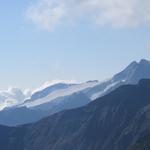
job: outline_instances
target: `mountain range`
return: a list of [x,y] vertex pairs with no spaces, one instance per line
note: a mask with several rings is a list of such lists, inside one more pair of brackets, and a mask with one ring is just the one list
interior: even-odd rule
[[[12,126],[23,124],[30,123],[40,120],[40,119],[55,113],[65,110],[81,107],[102,96],[106,95],[122,85],[129,84],[136,84],[138,83],[140,79],[149,78],[150,78],[150,62],[147,60],[142,59],[140,62],[133,62],[122,71],[113,76],[112,78],[107,80],[103,82],[100,82],[96,80],[92,81],[89,81],[81,84],[63,83],[58,83],[47,87],[32,94],[30,98],[23,101],[17,105],[7,108],[6,108],[2,111],[0,111],[0,124]],[[17,112],[19,111],[20,113]],[[23,117],[20,116],[25,116]]]
[[73,109],[60,112],[43,119],[36,123],[14,127],[0,126],[0,145],[1,149],[6,150],[61,150],[84,150],[82,149],[91,150],[139,150],[148,150],[150,143],[150,118],[150,79],[142,79],[138,84],[134,85],[125,85],[121,86],[115,90],[106,95],[91,102],[87,105],[80,108]]

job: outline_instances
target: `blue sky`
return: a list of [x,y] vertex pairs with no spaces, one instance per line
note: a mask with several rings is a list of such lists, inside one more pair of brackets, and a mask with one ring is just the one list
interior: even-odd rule
[[[136,60],[138,61],[143,58],[150,59],[150,25],[149,27],[150,20],[148,15],[146,18],[148,20],[142,20],[143,16],[142,17],[143,12],[134,10],[133,12],[138,13],[141,18],[136,19],[132,22],[130,21],[133,16],[126,14],[126,7],[124,8],[124,4],[119,4],[119,5],[125,9],[122,16],[115,16],[119,12],[114,12],[112,6],[117,7],[112,4],[111,8],[114,15],[112,15],[105,17],[107,15],[97,16],[100,14],[108,13],[106,7],[111,6],[106,3],[103,7],[105,11],[103,12],[99,12],[102,6],[99,0],[96,1],[99,7],[98,8],[91,4],[85,9],[85,7],[78,8],[78,14],[76,14],[77,8],[75,7],[70,10],[71,4],[66,4],[66,0],[62,0],[64,4],[59,4],[59,0],[57,2],[54,6],[50,4],[45,7],[45,3],[49,2],[53,3],[53,0],[29,0],[16,0],[10,1],[6,0],[2,0],[0,7],[0,65],[1,71],[0,80],[1,82],[0,89],[5,89],[9,86],[14,86],[22,88],[34,88],[40,86],[43,82],[57,79],[83,81],[95,79],[102,80],[110,77],[115,73],[119,71],[126,66],[132,61]],[[80,6],[77,0],[73,0],[75,5]],[[45,15],[41,9],[48,10]],[[144,0],[143,3],[150,3],[146,0]],[[96,21],[92,18],[98,17]],[[140,8],[139,4],[135,6]],[[95,14],[98,12],[99,13],[96,17]],[[146,8],[148,12],[150,8]],[[128,6],[130,9],[130,2]]]

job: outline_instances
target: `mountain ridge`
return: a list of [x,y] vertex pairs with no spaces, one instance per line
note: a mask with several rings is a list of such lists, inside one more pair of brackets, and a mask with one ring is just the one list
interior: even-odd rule
[[[118,88],[112,92],[92,102],[86,106],[79,108],[64,111],[50,116],[36,123],[21,126],[13,128],[7,128],[0,125],[1,130],[5,131],[7,136],[5,139],[1,138],[3,134],[0,134],[0,147],[3,146],[3,150],[25,150],[23,149],[32,150],[49,150],[47,149],[56,150],[84,150],[82,149],[91,150],[126,150],[136,143],[137,140],[148,130],[150,131],[149,126],[150,122],[148,118],[143,117],[144,114],[142,110],[144,109],[146,113],[150,112],[150,100],[150,91],[149,93],[150,85],[150,79],[143,79],[136,85],[124,85]],[[17,139],[21,137],[21,140],[17,144]],[[137,124],[140,119],[144,120]],[[146,110],[145,107],[149,107]]]

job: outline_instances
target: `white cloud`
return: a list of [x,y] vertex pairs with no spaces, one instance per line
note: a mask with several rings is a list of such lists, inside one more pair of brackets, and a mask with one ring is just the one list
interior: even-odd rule
[[28,91],[30,90],[25,90],[24,93],[21,89],[14,87],[9,87],[8,90],[0,91],[0,110],[4,109],[5,107],[9,107],[14,106],[21,103],[27,98],[31,96],[31,92]]
[[37,0],[37,1],[34,5],[34,3],[30,6],[29,7],[27,11],[27,17],[35,23],[44,28],[50,31],[57,26],[63,23],[67,23],[71,20],[78,21],[80,17],[81,18],[88,19],[89,21],[94,20],[100,25],[108,25],[118,27],[132,27],[142,25],[146,25],[150,23],[150,1],[148,0]]
[[54,28],[61,20],[61,19],[65,14],[65,10],[61,5],[61,4],[54,2],[50,0],[39,0],[37,3],[37,4],[30,6],[27,11],[27,17],[33,21],[34,23],[42,25],[45,29],[50,30]]
[[32,90],[28,89],[25,89],[23,92],[24,95],[26,99],[30,98],[32,94]]

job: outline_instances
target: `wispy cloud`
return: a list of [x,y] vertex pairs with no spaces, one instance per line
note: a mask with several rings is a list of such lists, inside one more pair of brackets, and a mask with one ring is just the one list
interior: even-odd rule
[[37,3],[30,6],[29,7],[26,13],[26,14],[28,18],[28,19],[32,20],[35,24],[38,24],[44,28],[51,31],[51,30],[59,24],[61,20],[65,15],[65,10],[60,2],[56,2],[51,0],[38,0]]
[[150,23],[150,1],[148,0],[37,0],[37,2],[32,4],[27,10],[26,14],[27,14],[28,19],[29,19],[36,24],[50,31],[54,29],[57,26],[62,24],[62,22],[67,23],[71,20],[78,21],[80,17],[87,19],[93,20],[99,25],[108,25],[118,27],[131,27],[148,24]]

